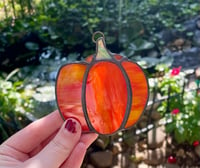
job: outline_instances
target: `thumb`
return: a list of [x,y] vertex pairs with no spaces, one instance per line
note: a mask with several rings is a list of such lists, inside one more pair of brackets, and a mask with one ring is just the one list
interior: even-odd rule
[[79,123],[79,122],[74,119],[70,118],[71,119],[66,120],[55,137],[54,137],[46,147],[35,156],[29,160],[27,161],[26,165],[30,167],[31,168],[31,166],[39,168],[45,168],[43,167],[54,168],[58,168],[69,156],[75,146],[78,142],[80,138],[81,132],[81,127]]

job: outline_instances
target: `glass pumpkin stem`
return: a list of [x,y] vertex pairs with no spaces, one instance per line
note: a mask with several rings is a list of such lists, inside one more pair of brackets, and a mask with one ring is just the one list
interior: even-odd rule
[[[93,40],[96,44],[96,60],[106,59],[110,59],[112,58],[107,49],[106,46],[104,38],[104,34],[101,32],[95,32],[93,35]],[[101,36],[99,37],[95,40],[95,36],[97,36],[97,35]]]

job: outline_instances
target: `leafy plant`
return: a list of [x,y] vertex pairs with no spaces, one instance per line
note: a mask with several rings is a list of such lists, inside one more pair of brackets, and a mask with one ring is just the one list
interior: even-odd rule
[[31,96],[30,92],[25,90],[23,85],[23,81],[19,81],[13,82],[7,78],[7,79],[0,78],[0,131],[0,142],[1,142],[7,138],[15,132],[24,127],[29,121],[24,114],[31,111],[33,107],[33,100]]
[[139,54],[129,50],[135,46],[133,51],[144,50],[151,48],[155,45],[159,45],[162,43],[156,34],[167,27],[169,29],[174,28],[183,31],[182,23],[193,16],[197,15],[199,12],[200,3],[192,0],[185,1],[181,0],[174,2],[167,0],[154,0],[132,1],[128,0],[124,1],[120,0],[101,1],[97,0],[90,1],[84,0],[78,1],[66,0],[58,0],[34,1],[30,3],[30,0],[16,1],[13,5],[12,1],[6,0],[0,3],[0,7],[5,15],[5,19],[1,18],[0,29],[1,34],[0,39],[1,44],[0,51],[6,46],[14,43],[27,32],[35,31],[51,45],[59,48],[66,52],[72,48],[78,48],[82,53],[82,50],[78,44],[82,44],[85,49],[90,50],[92,45],[91,40],[91,35],[95,30],[100,30],[106,34],[108,44],[114,44],[121,52],[129,48],[128,55],[132,56]]
[[168,96],[167,100],[163,101],[160,105],[158,109],[158,110],[168,122],[166,126],[166,131],[169,133],[173,134],[175,139],[178,143],[182,143],[187,142],[191,144],[196,141],[200,140],[200,131],[199,133],[200,125],[200,96],[199,91],[195,90],[188,91],[184,91],[185,76],[183,72],[181,72],[181,67],[177,68],[175,68],[170,71],[167,72],[158,83],[158,85],[160,92],[163,96]]

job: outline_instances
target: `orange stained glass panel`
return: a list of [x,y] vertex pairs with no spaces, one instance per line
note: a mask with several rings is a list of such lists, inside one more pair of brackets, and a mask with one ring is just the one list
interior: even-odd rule
[[87,65],[83,64],[69,64],[67,65],[62,67],[59,72],[57,79],[57,83],[56,90],[58,106],[60,111],[65,119],[70,118],[68,117],[73,117],[79,120],[82,125],[82,129],[85,131],[89,130],[87,126],[87,124],[85,120],[82,108],[81,98],[82,88],[82,84],[84,75]]
[[94,64],[89,71],[87,79],[86,88],[86,105],[89,119],[91,123],[95,130],[102,134],[111,134],[118,130],[120,127],[124,118],[125,113],[127,105],[127,85],[124,77],[121,71],[117,65],[111,62],[106,61],[102,61]]
[[123,61],[122,64],[129,78],[131,84],[132,92],[132,101],[131,112],[130,112],[128,120],[125,126],[125,128],[131,127],[133,125],[137,122],[143,112],[147,102],[148,98],[148,85],[147,80],[143,71],[142,70],[136,63],[127,61]]

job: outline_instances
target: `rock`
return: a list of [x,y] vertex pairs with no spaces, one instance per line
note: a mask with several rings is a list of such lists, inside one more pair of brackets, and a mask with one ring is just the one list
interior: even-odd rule
[[185,159],[186,163],[187,166],[192,167],[192,165],[195,165],[193,164],[199,160],[198,157],[198,155],[197,157],[193,151],[189,151],[185,153],[187,154],[185,155],[181,158]]
[[147,116],[143,115],[140,119],[140,121],[138,123],[139,128],[141,129],[146,127],[147,125],[148,120]]
[[163,166],[166,168],[181,168],[179,166],[175,164],[170,164],[168,163]]
[[191,48],[192,44],[191,45],[191,41],[187,41],[189,40],[185,41],[184,46],[182,46],[182,50],[185,51],[186,51]]
[[183,45],[185,41],[183,38],[178,38],[180,39],[176,39],[173,44],[174,46],[178,47]]
[[147,144],[145,140],[140,140],[138,143],[138,149],[140,152],[145,150],[146,148],[147,150]]
[[144,163],[148,164],[149,165],[156,166],[162,164],[164,160],[164,155],[162,150],[158,149],[154,150],[148,150],[148,156],[145,160],[144,158]]
[[138,149],[140,148],[138,144],[135,149],[135,153],[136,154],[132,155],[132,161],[137,164],[141,162],[146,158],[147,158],[148,155],[147,150],[142,150]]
[[199,67],[195,70],[195,74],[196,78],[200,79],[200,67]]
[[140,119],[142,121],[148,121],[148,117],[146,115],[142,115]]
[[162,55],[171,56],[172,53],[170,49],[165,47],[164,49],[163,47],[163,50],[161,52]]
[[122,154],[117,154],[119,155],[114,155],[113,157],[112,164],[112,168],[116,168],[114,167],[118,168],[119,166],[119,161],[118,156]]
[[100,149],[105,149],[106,146],[103,140],[99,138],[95,141],[95,144],[96,146],[102,148]]
[[136,142],[138,141],[139,137],[133,134],[134,133],[129,131],[127,132],[123,135],[123,139],[124,145],[128,145],[128,147],[134,147]]
[[88,168],[95,168],[93,165],[89,164],[85,167]]
[[184,51],[185,52],[173,52],[172,55],[174,59],[173,62],[172,67],[177,67],[182,66],[182,68],[187,69],[187,68],[196,67],[199,65],[200,59],[200,48],[196,47],[193,47],[189,49]]
[[120,147],[117,145],[113,144],[112,148],[111,148],[113,155],[118,155],[116,154],[120,153]]
[[200,28],[200,20],[199,18],[196,22],[196,25],[199,30]]
[[163,41],[164,41],[165,45],[166,44],[174,40],[175,38],[176,31],[172,30],[165,30],[157,34],[158,38]]
[[[172,43],[171,42],[176,40],[177,38],[178,37],[183,38],[187,38],[187,32],[195,32],[195,30],[200,29],[200,17],[198,16],[194,18],[187,21],[182,24],[182,26],[184,30],[185,31],[181,31],[174,29],[167,29],[162,31],[157,34],[156,34],[159,40],[161,40],[165,43],[164,44]],[[178,44],[180,44],[179,42],[181,41],[179,41]]]
[[96,167],[102,167],[100,168],[106,167],[110,167],[112,165],[113,155],[111,151],[99,151],[101,152],[97,152],[91,153],[90,157],[92,164]]
[[[112,164],[112,168],[116,168],[128,167],[130,163],[130,155],[127,153],[121,153],[119,154],[113,158],[114,163]],[[115,166],[113,167],[113,165],[117,165]],[[116,157],[116,161],[115,159]]]
[[137,164],[133,163],[131,163],[128,168],[137,168],[138,167]]
[[184,159],[185,155],[185,151],[183,149],[179,149],[176,153],[176,156],[179,157],[183,157]]
[[194,34],[193,40],[195,45],[196,44],[198,46],[200,46],[200,30],[196,30]]
[[198,18],[194,17],[196,18],[190,19],[188,20],[183,23],[183,26],[185,30],[183,33],[186,32],[194,32],[196,29],[196,20],[199,18],[197,17]]
[[151,115],[151,118],[156,121],[161,119],[162,117],[160,113],[156,111],[153,111]]
[[48,77],[50,81],[56,81],[57,73],[57,71],[54,71],[49,73],[49,77]]
[[146,127],[147,127],[147,121],[140,121],[138,124],[139,128],[142,129]]
[[173,149],[171,147],[167,147],[165,153],[166,151],[166,156],[170,156],[173,152]]
[[108,146],[109,142],[109,137],[103,136],[105,137],[101,136],[95,141],[95,145],[101,149],[103,149],[103,150]]
[[149,165],[145,164],[146,163],[142,163],[140,164],[139,164],[137,168],[150,168]]
[[196,146],[195,148],[195,152],[199,158],[200,156],[200,145],[198,146]]
[[185,164],[189,167],[192,167],[194,163],[194,161],[190,159],[187,159]]
[[148,135],[148,142],[147,140],[148,148],[153,149],[160,147],[161,147],[165,139],[166,135],[164,131],[164,127],[157,127],[159,128],[154,128],[148,132],[147,137]]
[[[139,157],[137,156],[136,158],[136,155],[131,155],[130,157],[130,161],[133,163],[138,165],[139,164],[143,161],[143,159],[144,155],[143,155]],[[138,153],[137,152],[137,154],[138,154]],[[141,153],[140,152],[140,154],[141,154]]]

